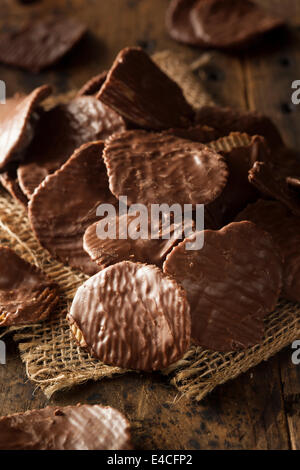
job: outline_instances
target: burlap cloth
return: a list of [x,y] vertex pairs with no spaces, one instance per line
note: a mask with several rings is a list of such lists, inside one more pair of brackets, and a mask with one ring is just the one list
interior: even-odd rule
[[[73,340],[65,317],[76,290],[87,277],[53,260],[47,252],[39,246],[31,231],[25,209],[7,195],[4,191],[0,191],[0,242],[13,248],[20,256],[44,270],[50,278],[54,279],[59,284],[61,291],[61,301],[54,315],[46,322],[28,327],[4,329],[0,330],[1,336],[13,331],[14,339],[18,344],[22,360],[25,364],[27,376],[49,397],[56,391],[68,388],[91,379],[97,380],[128,372],[115,367],[111,367],[91,358],[85,351],[79,348]],[[266,318],[266,334],[263,344],[253,347],[241,352],[222,354],[209,351],[193,346],[181,360],[163,372],[177,389],[188,397],[200,400],[217,386],[247,370],[273,355],[296,339],[300,337],[299,318],[300,306],[282,300],[275,311]],[[164,70],[181,85],[188,100],[194,105],[201,105],[211,101],[196,77],[192,74],[188,66],[177,57],[167,51],[156,55],[155,59]]]

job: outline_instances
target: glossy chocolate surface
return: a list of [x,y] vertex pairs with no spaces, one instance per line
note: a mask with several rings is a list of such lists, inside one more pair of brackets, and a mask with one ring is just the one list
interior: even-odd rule
[[180,127],[190,127],[194,118],[194,112],[192,108],[185,99],[181,88],[160,69],[142,49],[138,48],[125,48],[118,55],[98,95],[99,99],[112,108],[126,119],[142,128],[157,130]]
[[6,247],[0,246],[0,326],[8,326],[33,323],[37,323],[47,318],[51,313],[57,304],[59,299],[58,294],[58,286],[53,282],[47,278],[45,274],[36,267],[28,263],[21,258],[12,250]]
[[91,355],[110,365],[133,369],[148,371],[163,369],[180,358],[189,347],[191,330],[189,306],[183,289],[172,279],[155,266],[124,261],[107,268],[93,276],[80,287],[75,296],[68,318],[74,335],[79,343],[87,348]]
[[231,223],[219,231],[205,230],[204,235],[204,247],[198,251],[186,251],[186,240],[173,249],[164,263],[164,271],[173,276],[186,290],[191,309],[192,325],[192,338],[196,344],[208,349],[225,352],[243,349],[261,342],[264,332],[263,318],[274,309],[280,293],[282,281],[282,260],[278,249],[271,236],[252,223],[248,222]]
[[128,450],[132,449],[130,438],[130,425],[124,416],[118,411],[112,408],[98,405],[79,405],[63,407],[49,407],[42,409],[29,411],[0,418],[0,450]]
[[237,221],[248,220],[253,222],[271,235],[279,248],[284,260],[283,269],[283,296],[292,301],[300,302],[300,218],[292,214],[286,206],[276,201],[259,200],[254,204],[250,205],[237,216]]
[[35,126],[38,118],[36,112],[40,103],[51,93],[51,88],[47,85],[37,88],[28,95],[17,95],[7,100],[5,104],[0,104],[0,171],[5,170],[9,163],[20,161],[25,158],[25,150],[29,145],[34,135]]
[[117,197],[122,196],[128,196],[128,204],[141,203],[146,205],[153,204],[206,204],[213,201],[219,196],[227,181],[228,173],[227,166],[221,155],[200,143],[190,141],[171,135],[151,133],[144,131],[129,131],[109,138],[105,145],[104,158],[108,173],[111,192]]
[[19,28],[8,32],[2,32],[0,36],[0,62],[25,69],[30,71],[36,73],[58,62],[82,37],[86,31],[86,27],[74,18],[69,18],[57,15],[50,15],[41,19],[33,20]]
[[77,148],[86,143],[97,140],[104,140],[115,132],[119,132],[125,129],[125,124],[122,118],[109,108],[97,100],[92,96],[82,96],[72,100],[67,104],[58,105],[43,114],[37,127],[35,136],[27,151],[26,162],[18,168],[18,178],[23,192],[30,198],[35,190],[47,175],[52,173],[59,169],[68,159]]
[[67,264],[88,274],[93,274],[99,270],[97,264],[93,263],[83,248],[83,236],[86,229],[97,220],[96,209],[100,203],[115,203],[115,199],[109,191],[106,170],[102,157],[103,145],[102,141],[85,144],[76,150],[70,159],[56,172],[44,181],[35,192],[29,204],[29,219],[36,236],[40,243],[56,258]]

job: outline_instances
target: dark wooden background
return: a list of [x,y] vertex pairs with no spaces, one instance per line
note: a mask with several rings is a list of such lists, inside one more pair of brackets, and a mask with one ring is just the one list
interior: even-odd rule
[[[291,347],[233,381],[216,389],[212,394],[200,403],[191,403],[182,398],[157,374],[147,375],[135,374],[95,383],[88,383],[69,391],[55,395],[50,401],[29,382],[15,346],[10,338],[7,342],[8,361],[6,366],[0,366],[0,415],[56,404],[97,403],[114,406],[123,412],[132,422],[134,446],[138,449],[300,449],[300,368],[291,364]],[[42,0],[35,4],[24,6],[16,0],[0,0],[0,28],[7,28],[10,23],[18,23],[31,16],[39,17],[48,12],[55,10],[72,14],[87,23],[90,32],[80,45],[69,54],[59,66],[35,76],[9,67],[0,66],[0,79],[5,80],[9,95],[18,91],[28,91],[43,83],[52,83],[60,93],[81,86],[88,78],[108,67],[119,50],[128,45],[141,45],[150,53],[168,48],[185,54],[186,60],[193,62],[201,58],[202,51],[177,44],[168,37],[164,25],[164,14],[169,0]],[[235,56],[212,52],[202,60],[200,67],[195,66],[195,72],[205,84],[217,102],[250,109],[257,109],[270,115],[280,127],[287,143],[300,148],[300,107],[291,105],[291,82],[300,78],[300,0],[265,0],[260,2],[272,10],[276,10],[286,16],[290,24],[289,30],[280,34],[273,35],[251,53]]]

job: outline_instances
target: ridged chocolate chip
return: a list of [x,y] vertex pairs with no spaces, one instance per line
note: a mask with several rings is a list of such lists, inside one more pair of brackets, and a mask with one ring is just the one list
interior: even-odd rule
[[73,334],[81,346],[85,346],[92,355],[105,363],[120,367],[147,371],[163,369],[180,358],[186,351],[190,343],[190,317],[189,308],[184,291],[173,279],[166,275],[158,268],[154,266],[124,261],[107,268],[98,273],[83,284],[77,291],[68,317]]
[[142,131],[129,131],[109,138],[105,145],[104,159],[107,167],[111,192],[117,197],[128,196],[128,204],[138,203],[147,204],[206,204],[213,201],[219,196],[227,181],[228,173],[227,166],[222,158],[218,153],[199,143],[181,139],[172,135],[153,133]]
[[264,137],[271,148],[277,149],[284,144],[279,131],[270,118],[262,114],[256,112],[252,112],[216,106],[204,106],[197,111],[196,122],[201,125],[209,126],[215,129],[219,133],[219,137],[226,136],[235,131],[236,132],[246,133],[251,136],[259,135]]
[[125,417],[118,411],[112,408],[98,405],[79,405],[63,407],[49,407],[38,410],[31,410],[24,413],[19,413],[0,418],[0,449],[7,450],[128,450],[132,449],[129,424]]
[[112,108],[121,115],[133,123],[143,128],[157,130],[167,129],[173,127],[189,127],[194,117],[194,112],[192,108],[185,99],[181,88],[162,71],[141,48],[125,48],[118,55],[98,95],[99,99]]
[[58,105],[43,114],[39,122],[34,139],[27,151],[26,162],[18,168],[18,177],[22,190],[30,199],[34,191],[48,174],[52,173],[61,167],[68,159],[77,148],[86,143],[97,140],[104,140],[115,132],[119,132],[125,129],[125,125],[123,119],[112,110],[91,96],[82,96],[72,100],[67,104]]
[[109,191],[106,170],[102,159],[103,141],[86,144],[79,148],[63,166],[52,175],[48,176],[41,184],[35,192],[29,204],[29,216],[32,227],[38,240],[54,257],[71,266],[89,274],[93,274],[100,269],[89,257],[83,249],[83,236],[86,229],[97,220],[96,209],[100,203],[115,203],[115,199]]
[[33,323],[36,323],[46,319],[57,305],[59,299],[58,294],[58,287],[55,283],[48,279],[44,273],[36,267],[28,263],[17,255],[14,251],[6,247],[0,246],[0,326],[8,326]]
[[36,113],[38,106],[51,92],[51,88],[47,85],[37,88],[28,95],[16,95],[12,98],[8,99],[5,104],[0,104],[0,170],[5,169],[9,163],[13,162],[20,161],[24,158],[24,153],[33,138],[37,117]]
[[[114,217],[114,215],[103,220],[103,224],[111,223],[111,225],[115,224],[115,236],[106,238],[101,234],[97,233],[101,222],[97,222],[92,225],[86,230],[83,241],[83,246],[85,250],[89,255],[102,269],[111,265],[125,260],[144,263],[153,264],[161,267],[167,255],[178,242],[184,237],[183,232],[191,234],[186,230],[193,230],[193,220],[185,221],[184,227],[177,225],[172,222],[165,227],[161,224],[159,229],[152,227],[150,222],[147,223],[146,230],[139,225],[136,216],[126,215]],[[128,235],[130,231],[134,231],[134,237]],[[136,228],[139,233],[136,235]]]

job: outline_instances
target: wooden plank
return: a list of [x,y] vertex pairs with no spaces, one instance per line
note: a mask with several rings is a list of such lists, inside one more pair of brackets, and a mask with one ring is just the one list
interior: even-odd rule
[[[287,449],[290,445],[281,385],[281,377],[278,359],[276,358],[266,364],[262,364],[232,383],[230,389],[236,399],[243,397],[246,401],[240,419],[239,437],[235,432],[234,445],[233,440],[224,430],[223,426],[217,425],[214,421],[214,429],[218,429],[219,438],[215,441],[224,446],[228,445],[237,446],[237,437],[242,448],[273,449]],[[204,82],[206,87],[217,104],[240,108],[248,108],[251,83],[246,77],[245,68],[248,64],[237,56],[215,52],[207,52],[204,59],[200,57],[200,67],[194,70]],[[256,88],[263,95],[268,93],[268,82],[254,81]],[[219,398],[218,407],[224,407],[224,398],[223,393],[217,390],[214,396]],[[225,411],[221,415],[221,420],[224,424]],[[220,441],[220,436],[226,436],[224,439]],[[224,428],[228,427],[228,422]]]
[[215,51],[213,52],[206,52],[198,54],[197,59],[192,64],[192,68],[194,73],[203,83],[215,103],[221,106],[229,106],[242,109],[246,107],[243,70],[241,63],[238,57],[227,55]]
[[280,355],[280,363],[281,369],[282,385],[284,398],[286,402],[292,401],[296,398],[300,397],[300,365],[293,364],[292,359],[292,355],[294,351],[290,346],[284,350]]
[[300,433],[300,406],[299,402],[297,403],[290,403],[287,408],[287,418],[289,426],[290,433],[291,445],[292,450],[300,450],[300,437],[299,439]]
[[7,365],[0,365],[0,416],[23,411],[34,408],[40,408],[46,405],[47,401],[46,397],[39,391],[35,392],[34,384],[29,382],[26,376],[25,368],[21,362],[17,348],[11,337],[6,337],[1,339],[5,342],[7,348],[6,355]]
[[78,88],[92,76],[99,73],[110,66],[117,53],[124,47],[131,45],[141,45],[151,52],[167,49],[171,49],[185,53],[187,59],[197,56],[197,51],[176,43],[170,39],[165,29],[165,11],[169,0],[113,0],[97,2],[90,0],[53,0],[49,2],[39,2],[28,7],[9,0],[3,0],[1,7],[0,27],[7,26],[11,22],[19,23],[33,16],[40,17],[54,10],[69,15],[71,11],[73,16],[78,18],[88,25],[89,33],[73,51],[56,67],[45,71],[35,76],[29,73],[6,67],[0,65],[0,77],[7,82],[9,94],[22,90],[27,91],[42,83],[50,83],[60,92],[65,92],[74,88]]
[[26,380],[24,369],[12,342],[8,342],[8,366],[0,366],[0,415],[42,407],[48,404],[61,406],[82,403],[99,403],[116,407],[126,415],[132,424],[134,446],[138,449],[253,449],[273,449],[288,448],[288,442],[284,427],[284,415],[281,407],[280,388],[277,377],[269,363],[265,363],[238,379],[219,388],[202,402],[198,404],[179,397],[175,390],[162,378],[157,374],[135,374],[95,383],[91,382],[67,391],[58,393],[48,402],[42,393],[34,389],[34,385]]
[[[292,90],[291,86],[293,81],[300,78],[300,34],[299,29],[294,27],[289,33],[284,31],[276,36],[272,35],[270,40],[264,48],[256,48],[252,53],[244,57],[245,69],[245,78],[247,85],[247,96],[248,104],[250,109],[257,109],[272,117],[272,118],[282,132],[285,142],[289,145],[299,148],[300,144],[299,122],[300,114],[300,106],[293,105],[291,101]],[[300,22],[300,3],[296,0],[287,0],[281,3],[281,11],[291,14],[294,21]],[[272,2],[262,2],[266,5],[272,6]]]
[[285,404],[285,408],[287,417],[287,421],[289,428],[291,447],[294,450],[300,450],[300,373],[300,365],[293,364],[292,359],[292,355],[294,351],[292,348],[286,348],[280,355],[280,360],[282,383],[282,387]]
[[[258,50],[244,58],[245,66],[245,78],[247,85],[247,99],[250,108],[259,110],[271,116],[281,131],[287,145],[292,146],[299,149],[300,143],[299,121],[300,115],[300,106],[293,105],[291,101],[291,85],[293,81],[300,78],[300,33],[299,29],[300,17],[300,5],[297,0],[275,1],[261,0],[262,4],[276,12],[280,13],[288,19],[291,25],[289,34],[285,31],[279,36],[273,38],[266,48]],[[285,406],[290,437],[290,444],[293,449],[300,449],[299,441],[300,421],[299,405],[295,401],[300,395],[300,368],[292,364],[291,359],[292,350],[289,348],[280,355],[280,363],[283,397]]]

